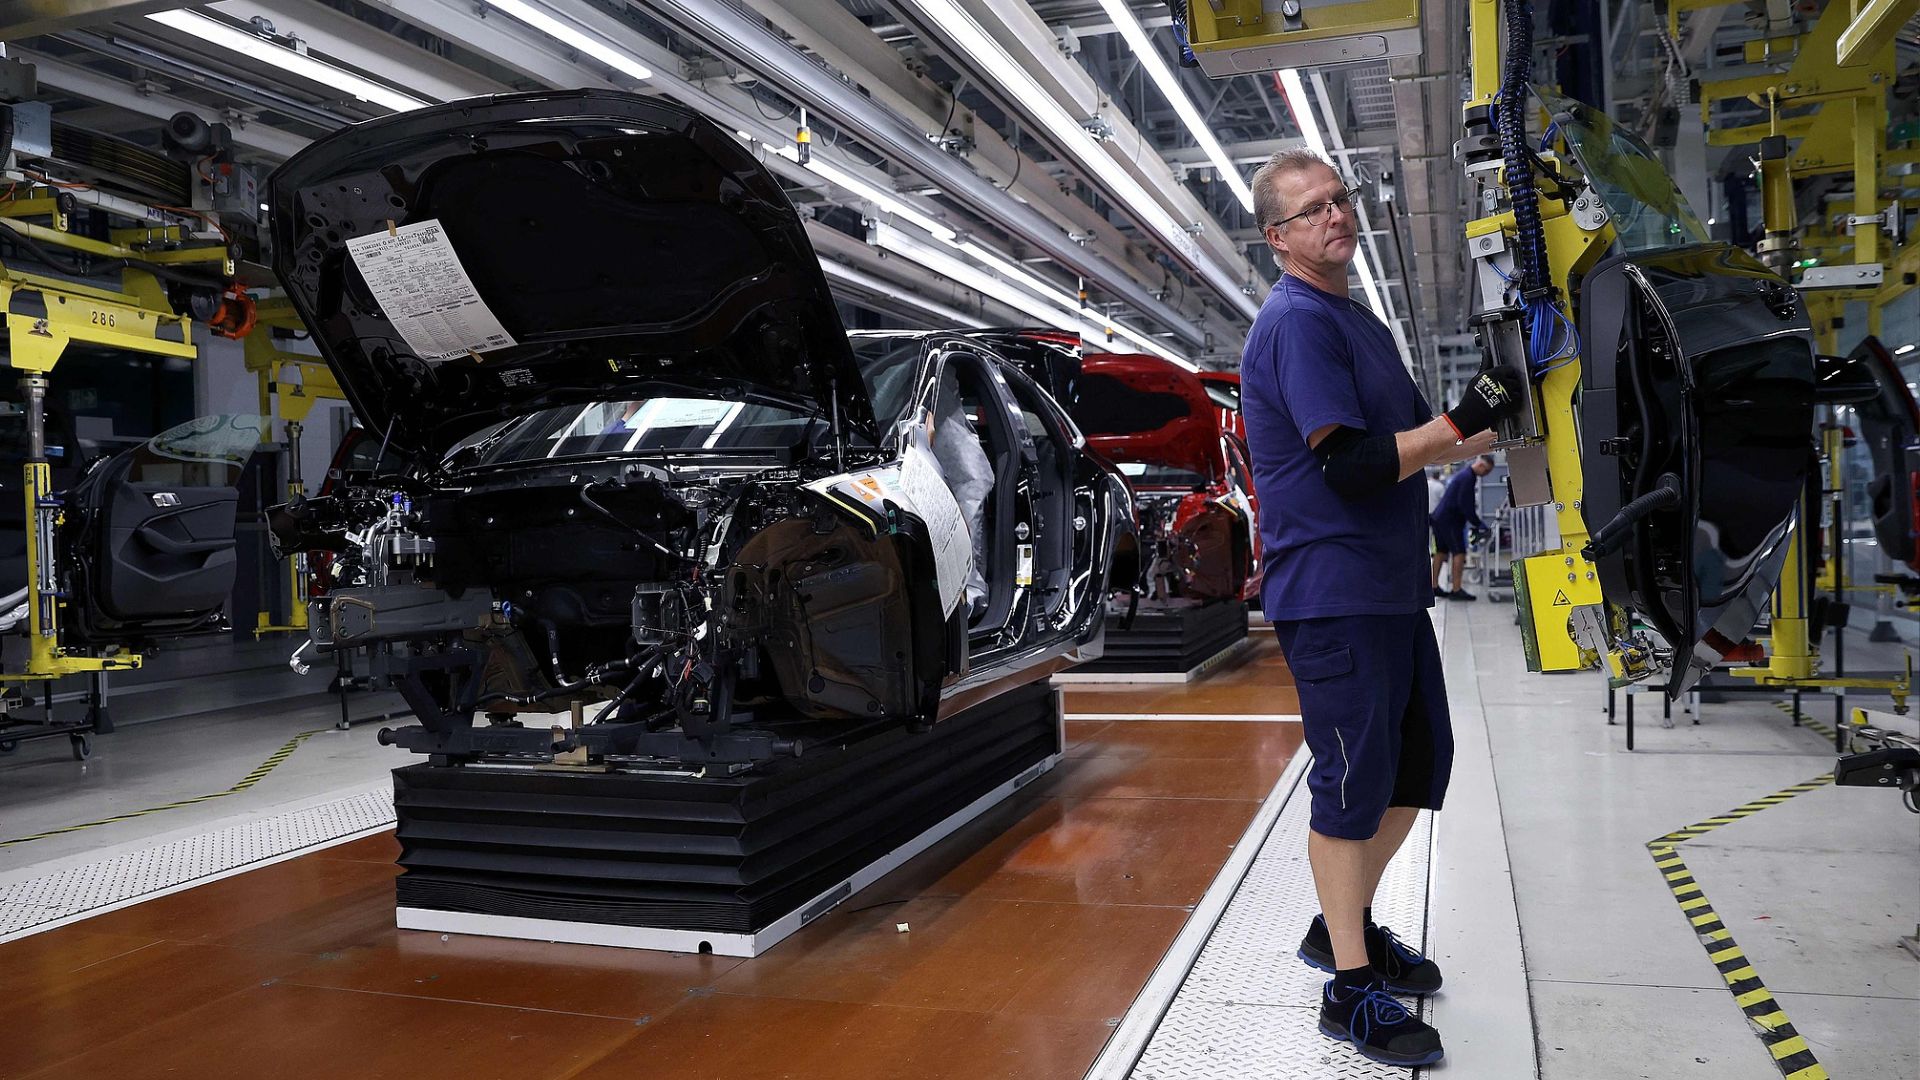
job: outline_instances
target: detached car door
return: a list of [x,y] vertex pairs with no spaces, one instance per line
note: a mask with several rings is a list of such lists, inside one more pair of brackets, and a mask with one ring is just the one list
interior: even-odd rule
[[228,601],[236,574],[236,518],[241,474],[261,439],[262,418],[249,415],[218,415],[200,418],[161,433],[140,446],[97,462],[69,492],[60,548],[70,601],[69,635],[91,642],[118,642],[189,632],[209,625]]

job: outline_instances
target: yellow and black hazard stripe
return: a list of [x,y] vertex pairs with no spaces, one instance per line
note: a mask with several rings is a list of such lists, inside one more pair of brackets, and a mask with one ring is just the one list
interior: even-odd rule
[[1830,773],[1788,788],[1647,842],[1654,862],[1695,933],[1756,1035],[1761,1039],[1785,1080],[1827,1080],[1828,1075],[1736,942],[1678,852],[1677,845],[1831,783]]
[[132,819],[174,809],[186,807],[233,795],[251,788],[282,763],[308,739],[331,729],[322,728],[301,732],[295,735],[241,780],[225,790],[201,795],[108,817],[0,841],[1,848]]
[[1815,732],[1832,741],[1836,735],[1833,728],[1803,712],[1796,711],[1793,705],[1786,701],[1778,701],[1773,703],[1776,708],[1792,717],[1797,717],[1799,725]]

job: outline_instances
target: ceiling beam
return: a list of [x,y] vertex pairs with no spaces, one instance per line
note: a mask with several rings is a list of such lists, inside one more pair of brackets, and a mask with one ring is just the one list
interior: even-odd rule
[[[9,50],[14,56],[34,64],[39,83],[65,93],[99,103],[118,107],[163,121],[182,111],[200,115],[210,111],[207,105],[161,92],[140,92],[123,79],[111,77],[71,63],[16,48]],[[275,161],[287,159],[310,141],[301,136],[254,122],[232,122],[231,131],[235,144]]]

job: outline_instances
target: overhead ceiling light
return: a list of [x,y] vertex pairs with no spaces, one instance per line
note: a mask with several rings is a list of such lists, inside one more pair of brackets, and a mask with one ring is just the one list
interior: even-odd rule
[[[1285,69],[1278,73],[1290,109],[1309,149],[1326,161],[1332,161],[1312,105],[1299,73],[1293,69]],[[1355,217],[1356,235],[1354,265],[1369,307],[1390,328],[1394,323],[1383,301],[1359,234],[1359,219]]]
[[1147,352],[1157,354],[1189,370],[1199,370],[1146,335],[1118,323],[1091,317],[1077,308],[1077,301],[1065,306],[1025,292],[1010,281],[1003,280],[936,247],[920,242],[895,226],[877,221],[873,227],[873,242],[881,248],[904,257],[1052,327],[1077,333],[1097,351],[1114,351],[1106,342],[1109,334],[1129,340]]
[[1083,330],[1078,318],[1068,319],[1063,311],[1039,298],[1024,292],[1012,284],[995,277],[953,255],[919,242],[889,223],[876,221],[872,226],[873,242],[882,249],[908,258],[924,267],[1025,314],[1057,328]]
[[[951,241],[957,237],[956,231],[927,214],[907,204],[897,197],[815,156],[802,166],[833,184],[850,192],[885,212],[912,222],[942,241]],[[797,162],[797,152],[791,147],[781,147],[776,151]]]
[[1241,290],[1241,285],[1199,247],[1186,223],[1178,221],[1145,187],[1113,159],[1093,136],[965,10],[951,0],[911,0],[932,22],[1019,107],[1040,123],[1060,149],[1069,154],[1128,213],[1160,237],[1166,246],[1194,266],[1213,289],[1249,319],[1258,311]]
[[1137,59],[1187,128],[1197,144],[1214,164],[1221,178],[1231,187],[1246,211],[1250,213],[1255,209],[1252,192],[1236,165],[1213,135],[1206,122],[1181,87],[1175,74],[1154,46],[1146,31],[1124,0],[1099,0],[1123,38],[1133,50]]
[[[968,281],[969,286],[1043,322],[1103,341],[1109,336],[1107,321],[1087,319],[1076,296],[1034,274],[1010,258],[971,240],[962,240],[953,229],[891,193],[816,155],[802,167],[893,218],[915,225],[934,240],[1005,279],[1005,286],[1019,286],[1034,295],[1016,303],[991,290],[1002,286],[981,286]],[[877,231],[886,222],[876,222],[876,243],[941,273],[914,252],[935,250],[909,234],[892,227],[886,235]],[[1195,367],[1155,339],[1122,323],[1111,324],[1112,334],[1193,371]],[[755,138],[751,133],[739,130],[739,137],[799,166],[796,149]],[[878,238],[883,235],[898,238],[891,247]],[[1057,314],[1066,317],[1072,325],[1063,325],[1052,318]],[[965,318],[947,309],[941,316]],[[852,280],[836,269],[827,271]],[[1025,297],[1017,288],[1012,294]],[[913,246],[904,249],[901,240]]]
[[1910,343],[1899,347],[1894,350],[1894,355],[1901,356],[1914,352],[1917,346]]
[[171,10],[146,15],[149,20],[296,75],[343,91],[354,98],[382,106],[397,113],[427,106],[429,101],[411,96],[262,37],[193,11]]
[[637,81],[653,79],[654,72],[632,56],[613,47],[604,41],[522,0],[482,0],[486,6],[502,12],[536,29],[562,43]]
[[887,297],[939,317],[951,325],[981,328],[989,325],[982,320],[952,307],[903,290],[899,286],[872,276],[858,269],[831,259],[821,259],[821,265],[824,273],[831,278],[837,278],[872,294]]

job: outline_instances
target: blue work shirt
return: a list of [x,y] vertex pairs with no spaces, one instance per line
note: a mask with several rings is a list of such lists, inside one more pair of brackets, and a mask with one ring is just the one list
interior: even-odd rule
[[1242,358],[1242,404],[1260,506],[1260,526],[1264,549],[1263,609],[1270,619],[1287,620],[1349,615],[1404,614],[1430,608],[1433,599],[1427,560],[1427,489],[1421,472],[1359,498],[1343,498],[1328,485],[1306,438],[1324,425],[1342,425],[1379,437],[1418,427],[1434,415],[1403,364],[1389,329],[1360,302],[1326,293],[1285,274],[1273,288],[1251,328]]
[[1431,515],[1433,522],[1456,526],[1470,524],[1478,528],[1484,528],[1485,524],[1477,512],[1477,485],[1479,476],[1469,467],[1459,469],[1446,483],[1444,493]]

